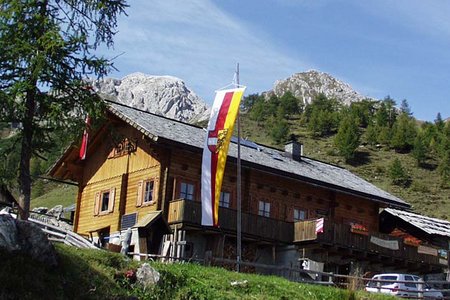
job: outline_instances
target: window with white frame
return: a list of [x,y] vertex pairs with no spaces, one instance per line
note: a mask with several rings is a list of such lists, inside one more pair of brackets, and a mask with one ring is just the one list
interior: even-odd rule
[[101,197],[100,212],[103,212],[108,211],[109,202],[110,196],[110,192],[109,190],[107,191],[102,192]]
[[94,215],[102,215],[110,213],[112,213],[114,209],[115,188],[112,188],[108,190],[104,190],[95,194],[94,207]]
[[195,189],[194,184],[185,182],[181,182],[180,184],[180,188],[179,197],[180,198],[188,200],[194,200],[194,195]]
[[143,206],[155,204],[156,197],[155,192],[156,194],[157,184],[156,186],[157,180],[158,179],[153,178],[152,179],[140,180],[138,183],[137,189],[137,193],[136,206],[141,207],[139,206]]
[[153,201],[154,197],[153,192],[154,194],[154,182],[153,180],[149,180],[144,182],[144,187],[145,187],[144,191],[144,195],[143,202],[145,203],[149,203]]
[[295,207],[293,218],[294,222],[304,220],[307,218],[307,213],[306,211],[301,209],[296,209]]
[[229,208],[230,206],[230,193],[228,192],[221,192],[220,195],[219,206]]
[[263,201],[259,201],[258,214],[258,215],[266,217],[270,217],[270,203],[268,202]]

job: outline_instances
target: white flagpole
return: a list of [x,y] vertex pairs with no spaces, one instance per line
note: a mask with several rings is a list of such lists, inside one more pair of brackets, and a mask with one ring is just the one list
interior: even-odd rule
[[[242,256],[241,250],[242,246],[241,245],[241,219],[242,215],[241,208],[241,168],[240,145],[240,140],[241,136],[240,131],[240,113],[238,108],[237,122],[238,132],[237,155],[237,272],[240,272],[241,254]],[[236,82],[239,87],[239,63],[237,63],[236,76]]]

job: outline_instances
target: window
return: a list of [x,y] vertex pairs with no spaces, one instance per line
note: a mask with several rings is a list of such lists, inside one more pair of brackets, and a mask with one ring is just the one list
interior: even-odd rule
[[[406,283],[406,282],[405,283],[406,288],[407,287],[411,287],[415,288],[417,287],[415,283],[411,282]],[[407,275],[405,275],[405,281],[411,281],[414,281],[413,276]]]
[[95,194],[94,207],[94,215],[101,215],[111,213],[113,212],[114,208],[115,188],[110,188],[112,189],[102,191]]
[[180,188],[179,198],[190,200],[194,200],[194,185],[190,183],[182,182],[181,181]]
[[157,179],[150,179],[146,180],[143,180],[139,181],[137,191],[137,197],[136,206],[150,205],[155,203],[156,198],[155,200],[156,195],[155,195],[157,187]]
[[266,217],[270,217],[270,204],[269,202],[259,201],[259,204],[258,215]]
[[100,212],[104,212],[108,211],[109,201],[110,195],[110,191],[105,191],[107,192],[103,192],[101,196],[101,207]]
[[226,192],[221,192],[220,195],[219,206],[229,208],[230,206],[230,193]]
[[305,220],[307,217],[307,212],[304,210],[298,209],[294,209],[294,214],[293,218],[294,222],[302,220]]
[[154,182],[153,180],[151,181],[146,181],[145,184],[144,199],[144,203],[148,203],[153,201]]

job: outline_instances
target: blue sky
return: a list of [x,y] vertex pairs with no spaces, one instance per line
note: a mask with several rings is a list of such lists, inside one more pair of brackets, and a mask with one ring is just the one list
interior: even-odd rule
[[231,83],[237,61],[240,65],[240,82],[247,86],[247,93],[258,93],[271,89],[276,80],[286,78],[295,73],[315,69],[327,73],[349,84],[363,95],[379,99],[389,95],[400,104],[403,99],[407,99],[416,118],[433,121],[439,111],[444,119],[450,116],[450,0],[379,0],[375,1],[347,0],[277,0],[255,1],[222,0],[158,1],[130,0],[129,16],[120,18],[114,49],[106,51],[106,57],[111,58],[120,55],[113,61],[119,70],[109,75],[120,78],[133,72],[141,72],[151,75],[172,75],[180,78],[206,102],[211,105],[215,90]]

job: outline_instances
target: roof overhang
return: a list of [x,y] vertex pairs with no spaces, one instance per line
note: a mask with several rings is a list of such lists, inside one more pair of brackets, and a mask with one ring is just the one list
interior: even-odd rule
[[162,215],[162,211],[154,211],[148,213],[131,228],[137,228],[142,230],[144,229],[148,230],[152,228],[153,227],[159,227],[159,229],[161,229],[163,234],[168,234],[172,232],[169,226],[165,220]]

